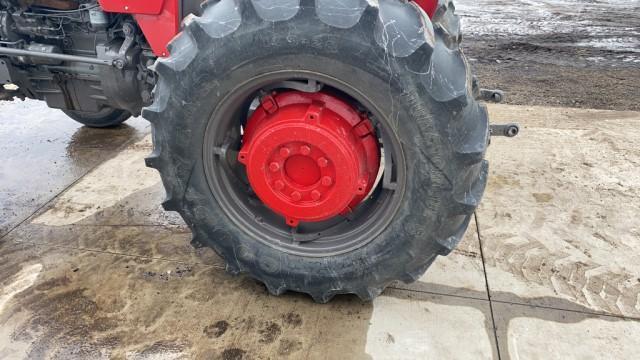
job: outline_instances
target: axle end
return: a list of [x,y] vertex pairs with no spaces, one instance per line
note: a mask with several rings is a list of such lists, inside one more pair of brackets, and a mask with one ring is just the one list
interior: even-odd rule
[[515,123],[511,123],[507,124],[494,124],[490,125],[490,136],[502,136],[512,138],[518,135],[520,131],[519,125]]

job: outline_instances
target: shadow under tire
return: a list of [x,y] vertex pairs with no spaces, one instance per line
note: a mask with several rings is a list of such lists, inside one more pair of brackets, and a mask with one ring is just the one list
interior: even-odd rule
[[[484,158],[489,137],[487,109],[475,101],[471,93],[471,75],[451,24],[455,24],[448,1],[439,16],[448,19],[446,24],[431,23],[424,12],[410,3],[382,0],[377,7],[364,0],[274,0],[270,7],[263,1],[224,0],[208,3],[200,17],[188,17],[182,33],[168,47],[172,56],[156,61],[159,80],[154,91],[154,103],[143,110],[143,116],[152,123],[154,150],[146,163],[159,171],[167,194],[164,209],[179,212],[193,232],[193,245],[210,247],[225,259],[229,273],[247,273],[265,284],[270,293],[278,295],[288,291],[304,292],[323,304],[338,294],[355,294],[364,300],[372,300],[394,281],[415,282],[439,255],[449,254],[462,238],[486,187],[488,166]],[[286,230],[265,224],[263,215],[259,220],[246,215],[254,200],[230,206],[243,186],[229,180],[224,166],[211,166],[217,163],[232,164],[239,142],[225,142],[225,126],[234,119],[240,121],[251,97],[242,102],[240,95],[258,92],[265,83],[286,78],[315,80],[365,106],[372,114],[385,157],[395,167],[390,176],[393,186],[380,182],[371,196],[377,200],[365,202],[373,214],[381,210],[385,217],[356,219],[347,234],[364,239],[353,246],[335,247],[333,252],[313,253],[312,242],[293,245],[283,240]],[[343,9],[344,15],[335,15],[336,6]],[[322,241],[340,237],[332,234]]]

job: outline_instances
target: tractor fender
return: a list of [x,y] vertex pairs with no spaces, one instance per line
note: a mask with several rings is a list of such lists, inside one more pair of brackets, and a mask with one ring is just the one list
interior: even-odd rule
[[99,4],[105,12],[132,14],[141,29],[153,51],[156,56],[161,57],[168,56],[167,44],[178,34],[180,22],[180,10],[178,0],[146,0],[142,1],[120,0],[99,0]]

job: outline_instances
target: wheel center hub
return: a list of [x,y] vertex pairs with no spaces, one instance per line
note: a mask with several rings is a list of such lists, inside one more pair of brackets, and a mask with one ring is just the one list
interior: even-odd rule
[[288,226],[297,226],[300,221],[313,222],[323,221],[349,212],[362,201],[374,185],[380,164],[379,146],[370,120],[344,101],[330,94],[289,91],[264,97],[246,124],[238,160],[245,165],[250,184],[256,194],[267,207],[285,217]]
[[320,180],[321,170],[312,157],[303,155],[295,155],[288,158],[285,162],[285,174],[291,181],[300,186],[309,186],[315,184]]

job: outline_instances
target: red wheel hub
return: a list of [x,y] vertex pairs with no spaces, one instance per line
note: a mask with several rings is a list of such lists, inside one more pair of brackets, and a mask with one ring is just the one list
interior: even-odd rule
[[243,144],[237,159],[245,165],[250,184],[257,195],[269,208],[285,217],[288,225],[297,226],[300,221],[315,222],[326,220],[338,215],[347,213],[364,199],[374,185],[380,164],[379,146],[370,120],[344,101],[332,95],[324,93],[306,93],[295,91],[289,91],[264,97],[259,106],[249,119],[244,130]]

